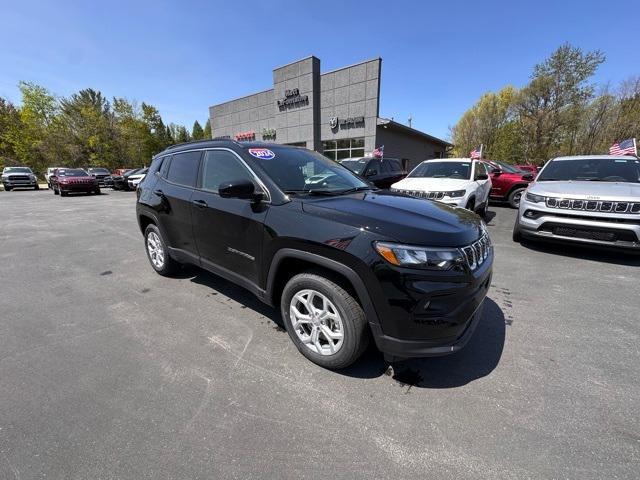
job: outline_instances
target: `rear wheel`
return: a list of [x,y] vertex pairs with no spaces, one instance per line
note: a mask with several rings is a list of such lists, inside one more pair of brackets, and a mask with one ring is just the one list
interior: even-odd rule
[[521,198],[523,194],[523,192],[527,189],[520,187],[522,188],[517,188],[512,191],[509,195],[508,199],[509,205],[513,208],[518,209],[520,204]]
[[281,298],[281,313],[288,334],[300,352],[311,361],[325,368],[332,369],[346,368],[358,359],[368,344],[367,322],[364,312],[353,296],[338,284],[322,275],[308,272],[293,276],[286,285]]
[[158,227],[153,224],[149,224],[145,230],[145,245],[148,258],[152,266],[157,273],[164,276],[168,276],[175,272],[180,264],[170,257],[166,244]]

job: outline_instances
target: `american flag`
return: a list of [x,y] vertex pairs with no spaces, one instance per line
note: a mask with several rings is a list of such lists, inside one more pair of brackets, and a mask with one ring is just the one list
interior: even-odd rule
[[609,149],[609,154],[614,155],[626,155],[628,154],[633,155],[637,155],[637,152],[635,138],[623,140],[619,142],[615,142]]
[[384,145],[383,145],[374,149],[372,153],[373,157],[380,158],[384,157],[383,156],[384,150]]
[[482,146],[481,146],[473,149],[470,153],[470,158],[473,159],[481,159],[482,151]]

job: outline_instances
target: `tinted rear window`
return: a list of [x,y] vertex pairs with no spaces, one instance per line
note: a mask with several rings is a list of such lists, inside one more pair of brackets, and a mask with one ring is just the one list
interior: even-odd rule
[[184,186],[195,187],[201,153],[200,151],[179,153],[173,155],[167,176],[167,180]]

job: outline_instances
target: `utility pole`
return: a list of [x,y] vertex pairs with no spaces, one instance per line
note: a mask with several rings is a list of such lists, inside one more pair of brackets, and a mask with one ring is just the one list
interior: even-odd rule
[[408,118],[408,124],[409,128],[412,128],[412,123],[413,117],[412,119],[411,113]]

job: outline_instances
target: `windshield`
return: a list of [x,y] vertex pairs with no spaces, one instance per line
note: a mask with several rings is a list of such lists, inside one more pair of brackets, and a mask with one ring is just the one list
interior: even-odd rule
[[58,176],[63,177],[81,177],[88,176],[88,175],[84,170],[80,169],[68,169],[64,170],[59,170],[57,173]]
[[313,151],[300,148],[279,148],[274,146],[269,148],[275,156],[270,159],[257,159],[258,164],[285,193],[303,193],[307,192],[336,193],[371,188],[368,184],[356,177],[351,171],[339,164]]
[[465,179],[471,179],[471,166],[470,162],[436,162],[428,161],[417,166],[407,177],[422,178],[442,178]]
[[367,166],[369,159],[367,158],[361,158],[359,159],[353,158],[346,159],[340,160],[341,164],[346,167],[353,172],[359,175],[362,175],[366,166]]
[[32,173],[31,169],[27,167],[8,167],[4,169],[3,173],[25,173],[29,174]]
[[106,174],[110,173],[109,172],[107,169],[103,168],[90,168],[89,171],[89,173]]
[[559,159],[553,160],[546,166],[538,177],[536,181],[594,181],[640,183],[640,160],[634,158],[630,159],[617,159],[597,158],[593,159],[565,160]]
[[522,170],[504,162],[503,162],[497,161],[499,162],[495,162],[504,172],[511,173],[517,173],[519,174],[526,173],[528,172],[523,172]]

